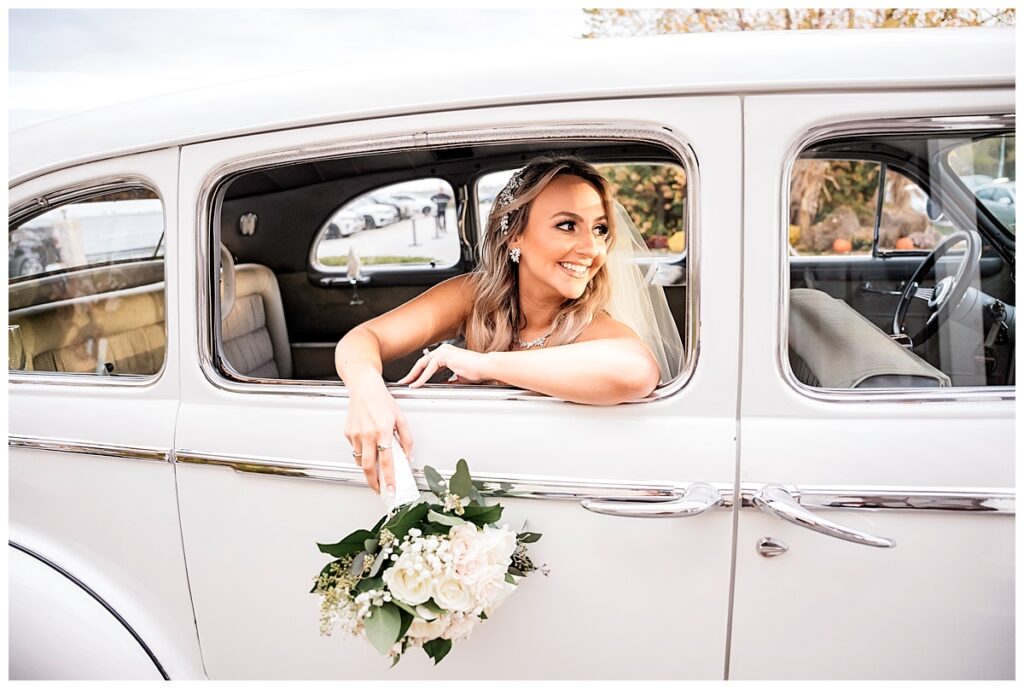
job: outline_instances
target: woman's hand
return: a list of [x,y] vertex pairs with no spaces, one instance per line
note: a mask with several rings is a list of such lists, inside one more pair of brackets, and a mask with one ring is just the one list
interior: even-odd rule
[[424,350],[424,354],[416,363],[407,375],[396,383],[401,384],[409,383],[410,387],[414,388],[422,386],[438,371],[446,368],[452,371],[454,378],[460,382],[471,383],[479,382],[488,378],[483,372],[486,354],[464,349],[448,344],[443,344],[433,350]]
[[[380,493],[382,488],[379,484],[377,465],[380,461],[385,483],[384,489],[394,493],[395,486],[393,454],[390,448],[395,439],[395,432],[397,428],[398,439],[407,457],[412,461],[412,437],[405,418],[377,370],[368,367],[349,375],[350,402],[344,434],[353,448],[355,463],[361,467],[368,483],[375,492]],[[387,448],[378,452],[378,447]]]

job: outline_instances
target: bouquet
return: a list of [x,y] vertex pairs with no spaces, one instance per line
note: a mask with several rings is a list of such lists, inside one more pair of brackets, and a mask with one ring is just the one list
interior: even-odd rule
[[336,626],[348,634],[364,637],[383,655],[390,657],[394,666],[408,648],[419,647],[437,664],[450,652],[453,641],[465,638],[515,590],[519,579],[538,569],[528,556],[526,545],[538,541],[540,533],[515,532],[496,524],[502,513],[502,505],[485,505],[472,481],[466,461],[461,458],[448,484],[430,465],[423,468],[431,493],[384,516],[371,530],[359,529],[334,544],[317,544],[321,551],[335,558],[321,570],[310,593],[321,595],[321,635],[330,635]]

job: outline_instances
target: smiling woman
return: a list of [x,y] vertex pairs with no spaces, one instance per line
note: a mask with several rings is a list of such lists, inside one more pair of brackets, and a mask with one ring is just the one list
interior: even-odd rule
[[[465,348],[447,343],[432,351],[427,349],[400,383],[421,386],[440,370],[450,369],[453,382],[472,383],[491,382],[518,387],[577,402],[606,406],[645,397],[657,386],[661,373],[650,348],[634,331],[606,312],[613,291],[606,265],[608,253],[617,240],[613,202],[607,182],[593,166],[574,156],[536,157],[510,178],[489,213],[478,270],[446,281],[401,306],[353,329],[338,344],[336,355],[337,372],[349,387],[352,400],[344,432],[371,486],[376,490],[394,490],[390,446],[395,432],[407,456],[412,454],[412,439],[404,418],[380,375],[383,361],[401,357],[440,340],[464,340]],[[377,460],[382,466],[387,486],[377,484]]]

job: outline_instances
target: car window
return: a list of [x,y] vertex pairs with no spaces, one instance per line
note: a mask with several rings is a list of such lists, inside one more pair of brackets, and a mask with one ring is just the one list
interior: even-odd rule
[[[955,193],[961,186],[948,176],[945,152],[962,144],[963,134],[865,135],[816,144],[794,160],[789,185],[789,306],[787,360],[794,379],[813,388],[857,390],[997,386],[1014,385],[1013,343],[1015,339],[1013,266],[995,251],[987,250],[990,240],[979,230],[973,194]],[[944,208],[932,199],[925,184],[940,190]],[[842,158],[827,155],[842,148]]]
[[163,209],[159,197],[147,188],[132,188],[87,198],[53,208],[18,224],[9,234],[9,366],[11,370],[134,376],[155,374],[162,368],[166,345],[164,310]]
[[967,189],[971,190],[995,219],[1011,234],[1015,234],[1015,135],[1011,133],[985,136],[956,146],[949,151],[946,158],[948,166],[958,177]]
[[[648,247],[657,258],[674,262],[686,254],[686,176],[682,166],[670,164],[621,163],[611,164],[596,163],[595,166],[608,181],[614,196],[621,203],[641,232]],[[495,198],[511,177],[514,168],[486,174],[477,181],[478,218],[480,227],[484,227]]]
[[326,220],[317,237],[313,254],[313,268],[326,272],[347,272],[350,256],[356,256],[363,272],[372,272],[406,266],[420,268],[446,268],[457,264],[460,254],[456,218],[455,195],[449,183],[439,178],[423,178],[388,185],[360,195],[337,208]]

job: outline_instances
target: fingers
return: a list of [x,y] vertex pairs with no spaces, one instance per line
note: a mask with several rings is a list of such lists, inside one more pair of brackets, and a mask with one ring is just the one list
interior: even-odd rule
[[380,488],[394,494],[395,486],[393,455],[391,445],[394,439],[392,434],[385,435],[383,434],[378,437],[376,449],[378,453],[378,460],[381,466],[381,470],[384,480],[384,486],[380,486]]
[[402,379],[398,380],[396,384],[404,385],[410,381],[415,379],[431,359],[431,353],[429,349],[423,349],[423,356],[419,358],[410,371]]
[[378,479],[377,462],[378,461],[376,435],[365,434],[361,438],[361,465],[363,472],[368,484],[376,493],[380,494],[380,487]]
[[410,428],[404,416],[400,414],[396,420],[396,425],[399,442],[410,464],[414,461],[413,452],[413,440]]
[[440,357],[434,356],[429,361],[423,371],[415,381],[408,386],[412,388],[416,388],[423,385],[444,365]]

